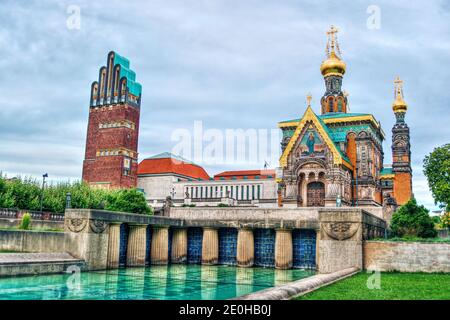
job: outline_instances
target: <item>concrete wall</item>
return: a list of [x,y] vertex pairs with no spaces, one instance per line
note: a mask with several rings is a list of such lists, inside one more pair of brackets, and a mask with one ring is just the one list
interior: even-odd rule
[[363,246],[364,264],[364,268],[369,270],[384,271],[419,272],[450,272],[450,243],[430,243],[408,242],[395,242],[373,241],[366,241]]
[[[146,198],[150,205],[154,205],[154,200],[157,200],[156,207],[161,207],[166,199],[166,197],[170,195],[170,192],[174,184],[178,179],[175,175],[163,175],[159,176],[153,175],[149,176],[141,175],[138,178],[138,188],[144,189],[145,194]],[[184,193],[182,197],[184,199]]]
[[39,252],[43,253],[60,252],[65,252],[65,236],[63,232],[46,232],[24,231],[20,231],[0,230],[0,250],[16,251],[21,252]]
[[170,209],[170,218],[190,220],[261,220],[263,221],[267,219],[302,220],[318,221],[319,212],[317,208],[297,208],[293,209],[283,208],[251,208],[231,207],[219,208],[215,207],[207,208],[186,208],[174,207]]
[[[59,229],[63,230],[64,228],[64,221],[58,222],[54,221],[38,220],[32,220],[31,224],[31,228],[34,229]],[[17,227],[21,224],[21,219],[10,219],[0,218],[0,228],[10,228]]]

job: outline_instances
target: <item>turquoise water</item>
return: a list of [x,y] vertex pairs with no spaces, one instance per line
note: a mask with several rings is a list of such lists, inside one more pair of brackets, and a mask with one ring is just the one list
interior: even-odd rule
[[296,270],[281,270],[258,268],[240,268],[229,266],[170,265],[172,266],[154,266],[146,268],[131,268],[107,271],[89,272],[74,275],[66,274],[19,277],[0,279],[0,300],[80,300],[148,300],[152,299],[171,300],[224,300],[301,279],[313,275],[314,271]]

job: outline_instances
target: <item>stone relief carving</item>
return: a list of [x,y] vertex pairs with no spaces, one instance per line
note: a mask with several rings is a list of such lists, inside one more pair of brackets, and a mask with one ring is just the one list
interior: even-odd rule
[[79,218],[74,218],[72,219],[68,219],[68,221],[66,223],[68,229],[73,232],[78,233],[84,230],[87,224],[87,220]]
[[325,223],[323,226],[325,232],[330,238],[341,241],[344,240],[348,239],[354,236],[358,230],[359,228],[359,224],[355,223],[347,222],[334,222],[330,223]]
[[98,220],[90,220],[90,227],[93,232],[98,234],[103,233],[106,229],[108,224],[104,221]]

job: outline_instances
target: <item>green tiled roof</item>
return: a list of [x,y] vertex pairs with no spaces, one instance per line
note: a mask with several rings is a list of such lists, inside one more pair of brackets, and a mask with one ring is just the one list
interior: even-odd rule
[[[349,113],[338,112],[334,113],[328,113],[321,115],[319,115],[317,116],[321,119],[329,119],[338,118],[351,117],[366,116],[370,116],[370,114],[362,113]],[[295,119],[278,122],[281,123],[298,122],[302,119],[299,118],[297,119]]]
[[384,168],[380,171],[380,175],[388,175],[393,174],[393,170],[390,166],[389,168]]
[[333,134],[326,124],[323,121],[321,117],[316,115],[319,121],[335,145],[337,150],[338,150],[343,159],[349,163],[350,163],[350,161],[346,155],[341,151],[340,146],[336,144],[339,141],[335,141],[333,138]]
[[114,58],[114,65],[120,64],[119,65],[121,66],[120,70],[120,78],[126,77],[127,79],[127,86],[129,90],[130,93],[138,97],[141,95],[142,89],[142,85],[137,82],[136,81],[136,73],[132,70],[130,68],[130,63],[128,59],[119,55],[119,54],[115,53]]

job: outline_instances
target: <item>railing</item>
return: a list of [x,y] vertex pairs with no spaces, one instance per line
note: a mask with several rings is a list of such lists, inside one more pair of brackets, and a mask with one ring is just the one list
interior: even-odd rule
[[191,201],[194,202],[221,202],[221,198],[192,198]]
[[10,209],[4,208],[0,208],[0,218],[17,219],[22,219],[22,218],[25,213],[29,213],[31,217],[33,220],[54,221],[61,222],[59,221],[64,221],[64,214],[53,213],[47,212],[43,212],[26,210]]

